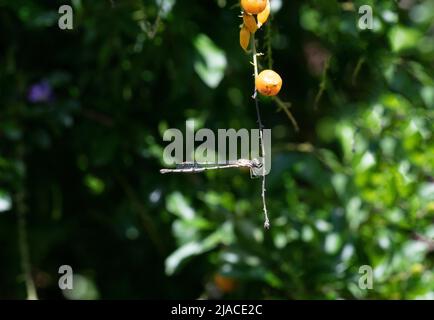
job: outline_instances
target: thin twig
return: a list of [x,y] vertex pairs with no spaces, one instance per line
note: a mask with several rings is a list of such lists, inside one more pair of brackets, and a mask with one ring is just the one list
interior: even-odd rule
[[333,172],[341,172],[345,174],[351,174],[351,169],[345,167],[339,163],[339,167],[338,169],[325,158],[321,153],[326,149],[320,149],[309,143],[293,144],[295,143],[289,143],[287,144],[278,146],[273,148],[273,152],[284,152],[284,151],[304,153],[311,154],[321,162],[325,165],[325,167]]
[[358,61],[353,73],[352,78],[352,85],[355,86],[357,81],[357,78],[360,72],[361,68],[363,65],[365,61],[365,57],[360,57]]
[[143,11],[144,17],[142,28],[143,30],[147,35],[149,39],[153,39],[156,35],[161,22],[161,16],[163,12],[163,0],[159,1],[157,1],[157,16],[152,24],[147,18],[144,7],[142,7]]
[[31,268],[29,248],[28,244],[27,229],[26,212],[26,208],[24,202],[24,193],[25,192],[21,191],[16,194],[15,198],[16,206],[16,210],[18,219],[17,223],[18,233],[18,237],[19,249],[21,264],[21,269],[24,276],[26,286],[27,300],[38,300],[38,297],[34,282],[31,273]]
[[278,105],[279,109],[284,111],[290,120],[296,132],[300,132],[298,131],[300,130],[297,122],[295,118],[289,109],[291,107],[291,103],[282,101],[279,97],[276,96],[272,98],[276,103]]
[[[253,97],[255,101],[255,105],[257,114],[257,119],[259,127],[262,162],[263,169],[262,172],[262,190],[261,195],[263,204],[264,222],[264,228],[269,229],[270,225],[266,203],[266,197],[265,193],[266,191],[265,187],[266,183],[266,172],[265,174],[266,166],[265,160],[266,158],[265,149],[263,139],[263,126],[260,114],[259,106],[258,93],[257,95],[256,84],[255,89]],[[253,33],[252,38],[252,44],[253,60],[255,80],[258,75],[258,65],[257,58],[258,54],[257,53],[255,40],[255,36]]]
[[319,90],[315,98],[314,106],[314,110],[318,110],[319,103],[326,89],[327,81],[327,73],[329,69],[330,65],[331,57],[332,56],[328,57],[325,63],[324,68],[322,74],[321,82],[319,86]]

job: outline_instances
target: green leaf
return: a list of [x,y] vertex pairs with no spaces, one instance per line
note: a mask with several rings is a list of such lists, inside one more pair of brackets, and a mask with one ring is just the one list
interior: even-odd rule
[[171,194],[170,194],[167,199],[167,210],[172,213],[176,215],[180,218],[186,220],[191,220],[195,218],[195,213],[193,209],[188,203],[184,196],[179,192],[175,192]]
[[391,44],[393,52],[397,52],[409,49],[416,47],[421,37],[420,32],[414,29],[406,27],[399,25],[392,28],[389,32],[389,40]]
[[224,51],[219,48],[210,38],[203,34],[199,34],[194,41],[194,45],[200,56],[200,59],[195,61],[194,66],[195,71],[208,87],[213,88],[217,88],[224,76],[224,74],[227,64],[227,60]]
[[201,241],[193,241],[188,243],[184,245],[179,248],[168,257],[165,262],[165,270],[167,275],[173,275],[183,263],[189,258],[196,256],[213,249],[217,247],[219,244],[223,244],[227,245],[231,244],[234,240],[233,228],[231,223],[227,222],[217,230]]

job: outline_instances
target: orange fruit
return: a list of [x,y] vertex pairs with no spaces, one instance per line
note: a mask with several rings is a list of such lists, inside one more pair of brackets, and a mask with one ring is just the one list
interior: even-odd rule
[[248,29],[250,33],[254,33],[257,31],[258,27],[255,19],[254,16],[244,13],[243,18],[244,26]]
[[257,15],[258,23],[258,25],[259,29],[263,24],[265,24],[269,17],[271,9],[270,5],[270,1],[268,0],[267,0],[267,4],[265,9]]
[[220,275],[221,274],[216,274],[214,277],[214,282],[217,287],[224,293],[228,293],[234,291],[236,288],[237,283],[236,282],[233,278],[228,277]]
[[282,85],[282,78],[275,71],[271,70],[264,70],[257,76],[255,80],[256,88],[258,92],[265,96],[275,96],[280,92]]
[[250,33],[247,27],[243,26],[240,31],[240,44],[242,48],[243,48],[246,52],[250,42]]
[[264,10],[266,8],[267,4],[267,0],[241,0],[241,5],[243,9],[246,13],[253,14],[258,14]]

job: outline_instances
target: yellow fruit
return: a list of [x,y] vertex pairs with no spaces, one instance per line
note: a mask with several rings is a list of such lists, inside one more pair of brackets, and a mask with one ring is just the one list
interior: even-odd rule
[[258,92],[265,96],[275,96],[280,92],[282,85],[282,80],[280,76],[275,72],[271,70],[264,70],[257,76],[255,80],[256,88]]
[[254,33],[257,31],[258,27],[255,19],[254,16],[244,13],[243,18],[244,26],[248,29],[250,33]]
[[247,27],[243,26],[240,31],[240,44],[242,48],[243,48],[246,52],[250,42],[250,33]]
[[246,13],[253,14],[258,14],[264,10],[266,8],[267,4],[267,0],[241,0],[241,5],[243,9]]
[[258,26],[259,28],[264,24],[266,23],[269,17],[271,9],[270,6],[270,2],[271,1],[267,0],[267,4],[265,9],[257,15],[258,22]]

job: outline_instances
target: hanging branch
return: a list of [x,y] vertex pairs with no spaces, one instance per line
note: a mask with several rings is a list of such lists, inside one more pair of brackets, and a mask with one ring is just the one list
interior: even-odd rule
[[[265,161],[266,157],[265,150],[263,139],[263,126],[260,114],[259,105],[259,101],[257,92],[255,83],[255,90],[253,96],[255,103],[256,110],[257,114],[257,120],[259,128],[260,136],[260,141],[262,161],[262,190],[261,195],[263,204],[264,222],[264,228],[269,229],[270,225],[267,208],[266,201],[266,197],[265,193],[266,191],[265,187],[266,183],[266,173],[265,175],[266,165]],[[258,65],[257,58],[259,54],[257,53],[255,36],[253,33],[252,38],[253,65],[254,67],[254,79],[258,78]]]

